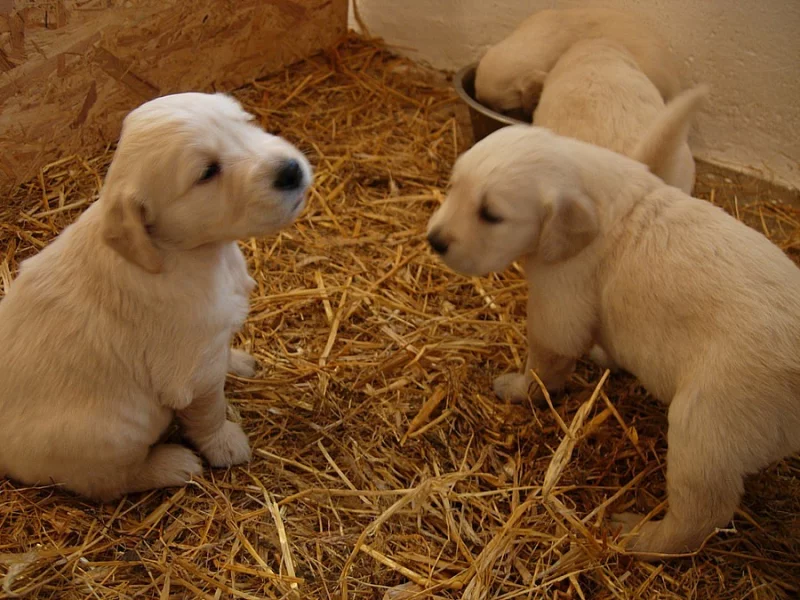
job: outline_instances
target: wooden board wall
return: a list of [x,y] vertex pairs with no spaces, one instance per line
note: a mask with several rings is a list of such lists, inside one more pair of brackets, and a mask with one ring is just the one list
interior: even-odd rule
[[0,194],[35,175],[40,168],[61,157],[79,153],[87,156],[117,139],[122,119],[127,112],[150,98],[180,91],[229,90],[295,62],[333,44],[347,29],[347,0],[0,0]]

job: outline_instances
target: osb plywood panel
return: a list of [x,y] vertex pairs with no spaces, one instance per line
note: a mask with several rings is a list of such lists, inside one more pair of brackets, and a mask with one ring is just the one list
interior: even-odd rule
[[163,94],[193,90],[229,90],[326,48],[345,32],[347,21],[347,0],[0,0],[0,190],[4,193],[10,187],[33,176],[43,166],[66,155],[93,153],[117,138],[122,119],[128,111],[147,100]]

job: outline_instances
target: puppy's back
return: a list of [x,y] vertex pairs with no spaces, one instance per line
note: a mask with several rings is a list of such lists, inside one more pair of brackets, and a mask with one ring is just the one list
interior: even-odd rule
[[545,127],[559,134],[603,147],[631,156],[650,125],[664,106],[657,88],[638,67],[636,61],[622,45],[610,39],[592,39],[576,43],[558,62],[545,80],[544,89],[534,116],[533,124]]
[[665,182],[690,193],[694,185],[695,165],[688,141],[691,119],[703,103],[708,94],[708,86],[701,85],[679,94],[665,106],[656,88],[639,68],[634,58],[621,44],[609,39],[591,39],[576,43],[559,61],[546,79],[540,103],[534,115],[534,124],[549,128],[557,133],[609,149],[640,161]]
[[783,412],[787,423],[792,423],[785,435],[800,445],[800,270],[783,251],[762,235],[706,201],[693,198],[672,187],[662,187],[637,202],[628,216],[609,234],[609,250],[604,263],[602,302],[606,331],[613,332],[612,353],[654,393],[667,402],[676,392],[676,388],[689,382],[702,386],[702,380],[727,391],[733,410],[751,410],[743,404],[768,404],[763,410]]

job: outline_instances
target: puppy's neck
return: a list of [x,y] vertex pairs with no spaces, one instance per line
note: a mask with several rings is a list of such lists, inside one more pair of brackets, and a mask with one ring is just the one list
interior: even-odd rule
[[165,271],[175,271],[188,272],[196,269],[207,270],[214,268],[225,261],[232,247],[237,247],[237,243],[233,241],[216,241],[207,243],[188,249],[168,248],[164,249],[165,265]]
[[603,148],[593,147],[581,155],[578,161],[583,188],[596,204],[600,221],[600,230],[604,232],[608,230],[631,210],[637,202],[651,191],[665,185],[658,177],[654,175],[643,164]]

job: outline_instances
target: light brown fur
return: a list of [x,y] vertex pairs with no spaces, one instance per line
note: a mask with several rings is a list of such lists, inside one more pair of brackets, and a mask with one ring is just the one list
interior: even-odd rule
[[[129,114],[99,200],[36,256],[25,261],[0,306],[0,441],[0,472],[26,485],[55,483],[92,499],[111,500],[125,493],[182,485],[201,472],[200,459],[187,447],[158,441],[176,414],[187,437],[212,466],[224,467],[250,460],[249,442],[240,426],[226,419],[227,403],[223,391],[227,370],[246,377],[254,375],[256,360],[244,351],[230,349],[231,338],[247,316],[249,294],[254,284],[235,240],[273,233],[291,222],[302,208],[312,172],[305,158],[290,143],[261,131],[235,100],[224,95],[182,94],[152,100]],[[298,162],[304,176],[294,190],[275,188],[276,174],[290,159]],[[213,164],[221,166],[217,174],[202,180]]]
[[[527,398],[533,369],[552,392],[559,389],[572,372],[576,360],[596,344],[616,364],[637,376],[649,392],[668,406],[667,481],[669,508],[663,520],[648,521],[630,539],[629,549],[638,554],[683,552],[696,549],[711,532],[728,524],[742,496],[744,476],[800,449],[800,270],[779,248],[717,207],[666,185],[639,163],[622,155],[536,127],[512,126],[493,133],[460,157],[453,171],[451,192],[429,222],[429,238],[451,268],[466,274],[481,275],[504,269],[514,260],[524,260],[528,288],[528,359],[525,372],[504,375],[495,380],[495,392],[504,399]],[[626,514],[615,518],[629,530],[642,517]]]
[[638,16],[630,12],[591,7],[568,9],[548,9],[537,12],[525,19],[510,35],[487,51],[479,63],[476,74],[475,86],[477,99],[486,106],[501,112],[510,112],[520,109],[532,114],[546,77],[561,56],[578,40],[603,37],[619,42],[630,52],[641,70],[654,84],[666,101],[674,97],[681,90],[678,62],[665,41],[642,22]]
[[695,165],[688,143],[690,118],[708,92],[705,86],[687,92],[671,101],[667,108],[657,88],[639,68],[635,60],[622,44],[606,38],[595,38],[576,42],[557,62],[544,81],[544,87],[532,123],[547,128],[557,133],[610,149],[643,162],[667,183],[691,194],[694,185]]

